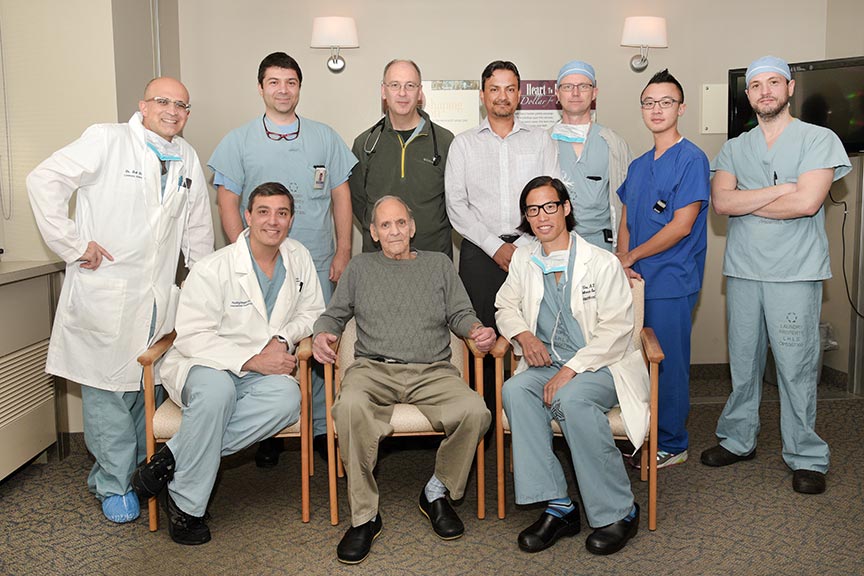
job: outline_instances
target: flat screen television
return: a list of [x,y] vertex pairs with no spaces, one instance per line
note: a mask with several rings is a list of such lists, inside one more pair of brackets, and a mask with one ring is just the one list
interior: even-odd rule
[[[827,127],[838,135],[848,153],[864,152],[864,57],[859,57],[789,64],[795,84],[794,94],[790,100],[790,111],[793,116],[807,122]],[[757,125],[756,117],[751,108],[745,92],[745,68],[729,69],[728,82],[729,97],[728,138],[735,137]]]

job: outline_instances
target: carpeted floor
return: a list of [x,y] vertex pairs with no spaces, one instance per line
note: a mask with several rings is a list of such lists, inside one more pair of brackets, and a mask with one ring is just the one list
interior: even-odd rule
[[[340,526],[329,524],[326,469],[319,458],[312,484],[312,522],[300,522],[299,453],[293,444],[274,470],[255,468],[252,449],[226,459],[210,507],[213,542],[200,547],[181,547],[171,542],[163,524],[157,533],[148,532],[146,512],[133,524],[114,525],[103,518],[97,500],[87,492],[85,478],[91,462],[79,439],[66,460],[30,464],[0,483],[0,575],[256,574],[497,575],[523,574],[730,575],[864,575],[864,457],[861,449],[864,400],[820,386],[817,429],[832,447],[832,466],[825,495],[805,496],[791,491],[791,473],[780,458],[779,408],[768,385],[762,407],[762,426],[757,459],[719,470],[700,465],[698,453],[714,444],[713,430],[722,405],[713,400],[728,394],[728,381],[721,377],[693,381],[693,406],[690,418],[691,449],[688,463],[659,472],[658,531],[647,531],[647,513],[639,533],[623,551],[610,557],[594,557],[583,548],[588,529],[542,553],[531,555],[520,552],[515,543],[516,534],[535,519],[540,509],[515,507],[512,503],[512,478],[508,476],[508,515],[504,521],[496,518],[494,447],[487,452],[487,519],[477,520],[475,480],[472,476],[466,498],[457,508],[466,525],[466,535],[457,541],[439,541],[417,508],[416,497],[433,469],[434,447],[382,451],[378,472],[384,529],[367,561],[355,567],[338,564],[334,548],[349,523],[344,479],[340,481]],[[637,502],[647,503],[647,487],[630,471]],[[571,473],[571,494],[576,494]]]

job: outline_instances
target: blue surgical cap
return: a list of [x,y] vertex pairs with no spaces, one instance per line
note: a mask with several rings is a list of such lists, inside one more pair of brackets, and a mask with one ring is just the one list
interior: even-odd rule
[[780,58],[772,56],[764,56],[752,62],[746,70],[745,81],[748,85],[753,77],[759,74],[770,72],[775,72],[783,76],[787,81],[792,79],[789,67],[786,61]]
[[572,74],[580,74],[585,76],[590,79],[591,83],[596,86],[596,81],[594,68],[586,62],[577,60],[566,63],[560,70],[557,79],[557,83],[560,84],[561,80],[565,77]]

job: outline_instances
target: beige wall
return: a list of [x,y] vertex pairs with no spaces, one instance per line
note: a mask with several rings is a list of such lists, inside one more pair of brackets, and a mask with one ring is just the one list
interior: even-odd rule
[[[534,4],[528,12],[520,2],[476,3],[453,0],[399,2],[398,14],[386,0],[299,2],[186,0],[178,5],[182,31],[180,49],[184,83],[189,87],[195,107],[185,133],[205,161],[224,134],[263,111],[255,79],[258,62],[269,52],[283,49],[298,59],[305,73],[299,112],[332,125],[348,142],[377,119],[380,75],[383,65],[395,56],[416,59],[427,79],[476,78],[491,59],[513,59],[525,79],[554,78],[563,62],[577,57],[590,61],[598,71],[598,120],[621,133],[638,153],[647,150],[652,144],[637,107],[638,95],[652,72],[667,66],[684,85],[689,105],[680,129],[712,158],[719,151],[726,135],[699,135],[699,90],[703,83],[725,83],[728,68],[745,66],[754,58],[771,52],[793,61],[824,59],[826,52],[827,1],[799,0],[760,2],[729,0],[721,6],[710,0],[676,0],[599,2],[554,0]],[[721,268],[725,237],[725,220],[712,215],[709,226],[709,246],[704,289],[696,313],[693,337],[693,362],[698,363],[726,362],[724,295]],[[325,66],[326,51],[308,48],[313,16],[352,15],[357,22],[361,48],[344,52],[348,67],[340,76],[329,73]],[[670,48],[651,51],[648,73],[634,74],[627,66],[634,49],[618,46],[624,17],[631,15],[656,15],[668,18]]]
[[75,139],[92,123],[117,121],[111,10],[110,0],[56,0],[33,2],[2,0],[0,4],[0,19],[4,52],[6,91],[10,116],[9,128],[12,144],[13,171],[12,176],[12,218],[4,222],[5,260],[43,260],[56,258],[43,243],[35,225],[23,181],[29,171],[55,150]]

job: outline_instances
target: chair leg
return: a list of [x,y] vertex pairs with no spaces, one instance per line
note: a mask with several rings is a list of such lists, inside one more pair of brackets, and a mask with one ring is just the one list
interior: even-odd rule
[[649,440],[650,451],[649,456],[649,461],[647,465],[649,469],[648,485],[649,491],[649,519],[648,526],[650,531],[656,530],[657,518],[657,455],[657,439],[656,435],[652,435]]
[[337,474],[339,478],[344,478],[345,476],[344,464],[341,458],[341,450],[337,444],[336,450],[337,468]]
[[501,381],[503,378],[503,359],[496,358],[495,363],[496,385],[496,444],[497,478],[498,514],[498,519],[504,519],[506,515],[505,507],[505,503],[504,452],[504,434],[502,418],[503,408],[501,394]]
[[640,457],[641,459],[640,478],[643,482],[648,480],[648,476],[649,466],[648,462],[649,460],[649,454],[648,443],[646,442],[643,446]]
[[477,463],[477,486],[478,508],[477,513],[478,519],[485,519],[485,441],[482,436],[478,445],[476,457]]

